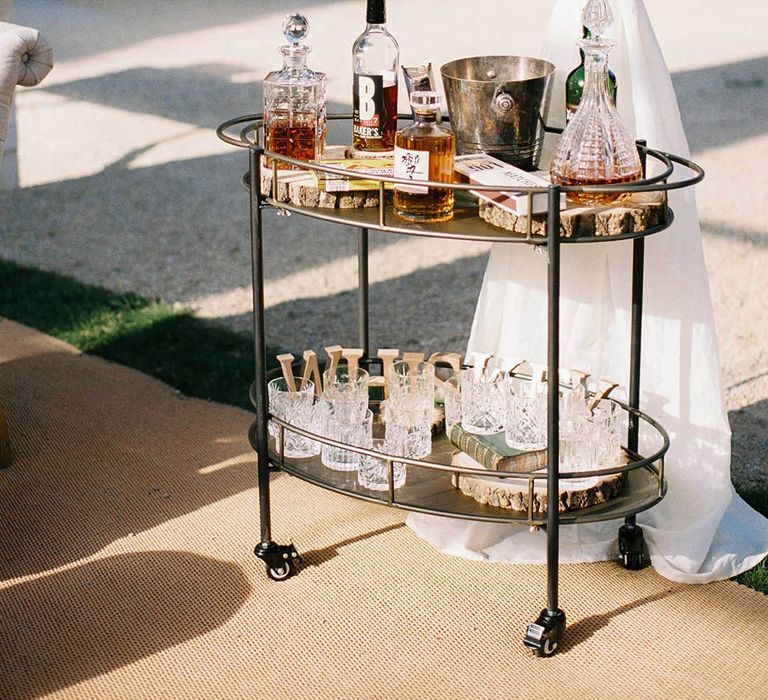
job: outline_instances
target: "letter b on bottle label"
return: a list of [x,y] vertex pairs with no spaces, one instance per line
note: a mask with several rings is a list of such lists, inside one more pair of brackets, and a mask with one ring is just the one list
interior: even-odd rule
[[361,121],[368,121],[372,120],[376,113],[376,105],[374,100],[376,92],[374,81],[370,77],[364,76],[358,76],[359,83],[358,87],[359,99],[359,117]]
[[383,77],[379,75],[362,75],[358,74],[355,78],[353,89],[353,133],[357,136],[364,139],[378,139],[382,138],[383,108]]

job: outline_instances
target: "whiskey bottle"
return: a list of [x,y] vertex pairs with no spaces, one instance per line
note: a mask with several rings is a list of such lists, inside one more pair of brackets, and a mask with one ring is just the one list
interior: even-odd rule
[[[304,16],[296,13],[285,16],[283,23],[283,32],[289,43],[279,48],[283,58],[283,69],[268,74],[263,81],[264,109],[265,149],[269,152],[303,161],[321,158],[325,150],[326,127],[326,93],[325,74],[313,71],[307,67],[306,61],[311,49],[300,41],[308,34],[309,24]],[[289,164],[278,160],[278,168],[291,168]]]
[[[585,56],[584,51],[580,46],[579,50],[580,56],[580,64],[573,69],[568,75],[565,82],[566,100],[566,124],[569,122],[575,113],[581,100],[583,93],[585,78]],[[615,107],[616,104],[617,86],[615,74],[610,69],[608,72],[608,91]],[[592,34],[588,27],[583,26],[583,40],[592,39]]]
[[397,42],[385,28],[386,17],[385,0],[367,0],[367,23],[365,31],[355,40],[353,47],[353,147],[358,150],[371,151],[390,151],[394,145],[394,137],[397,127],[397,109],[399,50]]
[[[414,91],[411,96],[411,104],[415,117],[413,125],[395,132],[394,177],[415,181],[453,182],[455,135],[438,124],[438,116],[441,100],[439,93],[428,91]],[[394,184],[394,208],[397,215],[408,220],[430,222],[446,221],[453,217],[454,190],[450,188],[430,187],[416,184],[410,185]]]

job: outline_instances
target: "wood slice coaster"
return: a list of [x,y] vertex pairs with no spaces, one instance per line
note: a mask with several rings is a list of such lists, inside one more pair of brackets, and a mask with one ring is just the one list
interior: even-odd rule
[[[496,507],[518,511],[527,511],[529,498],[528,479],[505,479],[478,477],[471,475],[454,474],[452,478],[454,486],[460,489],[462,493],[481,503]],[[626,481],[626,473],[621,473],[603,477],[561,480],[561,488],[559,498],[559,511],[563,512],[581,509],[604,503],[619,495],[624,488]],[[542,514],[547,512],[547,493],[545,480],[537,480],[534,485],[532,514]],[[482,468],[479,464],[462,452],[458,452],[453,457],[452,464],[456,466]],[[624,453],[624,465],[628,461]]]
[[[608,236],[641,231],[663,224],[665,214],[664,197],[663,192],[634,192],[619,203],[596,207],[570,206],[561,212],[560,230],[563,237],[596,236]],[[486,222],[504,229],[524,234],[527,230],[527,216],[519,216],[484,200],[479,201],[479,215]],[[546,236],[546,225],[547,215],[545,213],[532,216],[532,234],[538,236]]]
[[[327,209],[345,209],[379,207],[379,189],[373,190],[342,192],[326,192],[317,188],[315,178],[311,172],[304,170],[278,170],[277,192],[273,196],[273,170],[266,162],[266,158],[262,157],[261,182],[261,195],[271,197],[276,201],[290,203],[299,206]],[[385,194],[385,205],[392,202],[392,193],[389,189]]]

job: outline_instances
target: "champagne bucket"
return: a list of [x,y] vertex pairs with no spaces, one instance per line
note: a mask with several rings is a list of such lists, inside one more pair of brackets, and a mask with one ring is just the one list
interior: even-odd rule
[[537,169],[542,149],[555,67],[552,63],[537,58],[510,56],[480,56],[455,60],[442,66],[441,72],[451,124],[456,137],[456,150],[458,154],[484,152],[525,170]]

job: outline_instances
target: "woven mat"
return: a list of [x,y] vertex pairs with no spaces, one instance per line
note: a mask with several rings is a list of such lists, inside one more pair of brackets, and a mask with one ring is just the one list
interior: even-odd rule
[[0,322],[0,399],[5,403],[17,457],[13,467],[0,473],[0,698],[41,697],[146,699],[323,698],[504,698],[538,696],[550,698],[766,698],[768,598],[731,582],[685,587],[658,577],[651,568],[631,573],[612,563],[561,567],[561,603],[569,618],[566,645],[551,659],[536,659],[520,645],[524,629],[544,604],[545,568],[472,562],[439,555],[404,527],[402,513],[328,493],[281,473],[273,477],[273,521],[276,540],[293,540],[306,560],[298,576],[281,583],[270,582],[252,554],[258,531],[254,457],[245,437],[251,418],[245,411],[182,397],[162,383],[129,369],[81,354],[62,343],[12,322]]

